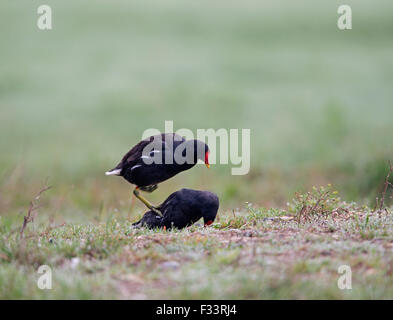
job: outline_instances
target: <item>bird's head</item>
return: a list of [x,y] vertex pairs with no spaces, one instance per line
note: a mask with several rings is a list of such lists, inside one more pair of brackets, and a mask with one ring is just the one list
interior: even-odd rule
[[[181,162],[185,161],[186,163],[194,165],[200,160],[203,161],[208,168],[210,167],[209,160],[209,154],[210,152],[208,146],[203,141],[197,140],[187,140],[180,146],[176,149],[175,156],[175,162],[177,158]],[[179,158],[176,157],[179,156]]]
[[204,226],[208,226],[212,224],[214,221],[216,217],[217,213],[217,207],[211,207],[203,212],[203,214]]
[[208,226],[213,223],[217,215],[218,210],[219,206],[219,200],[217,196],[213,193],[206,191],[205,191],[203,196],[204,197],[200,199],[202,207],[201,213],[204,220],[204,226]]
[[198,140],[194,140],[194,151],[196,155],[196,161],[201,160],[203,161],[207,168],[210,168],[209,157],[210,151],[207,144],[206,144],[202,141]]

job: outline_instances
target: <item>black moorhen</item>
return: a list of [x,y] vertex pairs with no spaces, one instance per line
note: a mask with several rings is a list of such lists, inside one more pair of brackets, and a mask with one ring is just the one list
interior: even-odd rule
[[180,229],[191,225],[203,217],[205,226],[210,225],[215,220],[219,206],[219,201],[216,194],[206,191],[201,191],[189,189],[182,189],[171,194],[158,208],[163,215],[164,216],[159,216],[153,211],[149,211],[145,213],[141,220],[133,224],[136,227],[141,227],[154,228],[158,227],[168,229],[174,227]]
[[121,176],[130,183],[136,185],[134,195],[146,205],[151,210],[159,214],[157,208],[141,195],[138,189],[149,192],[153,192],[157,188],[157,184],[166,180],[181,172],[193,168],[200,158],[209,169],[209,150],[207,145],[199,140],[186,140],[182,137],[174,133],[164,133],[162,134],[149,137],[141,141],[136,145],[127,153],[116,167],[106,173],[106,175],[116,175]]

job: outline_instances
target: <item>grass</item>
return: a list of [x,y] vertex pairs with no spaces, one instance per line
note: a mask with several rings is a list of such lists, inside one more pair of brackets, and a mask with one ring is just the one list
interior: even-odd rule
[[[309,0],[287,1],[201,1],[193,3],[177,0],[140,2],[91,0],[88,4],[75,0],[61,1],[47,0],[53,11],[53,31],[39,31],[36,27],[38,0],[5,0],[0,2],[0,60],[0,213],[0,298],[7,298],[232,298],[392,298],[391,215],[371,213],[376,196],[381,193],[389,159],[393,159],[391,142],[393,110],[392,18],[393,3],[389,0],[349,0],[353,13],[353,31],[339,31],[336,26],[339,1],[314,2]],[[220,197],[220,221],[208,229],[193,227],[187,230],[170,232],[133,230],[129,227],[145,210],[131,198],[131,188],[124,180],[103,176],[148,128],[164,129],[164,120],[173,120],[175,129],[222,128],[251,128],[251,170],[246,176],[230,176],[231,166],[216,164],[209,171],[199,166],[164,183],[148,198],[157,204],[181,187],[211,190]],[[25,242],[20,242],[17,235],[30,201],[47,179],[52,187],[40,200],[41,207],[33,223],[27,226]],[[53,266],[54,287],[52,291],[37,290],[37,267],[43,263]],[[346,262],[353,267],[353,291],[337,290],[337,267]],[[321,189],[311,187],[329,184],[339,189],[342,199],[329,193],[329,203],[314,201]],[[385,201],[388,208],[393,205],[389,196]]]
[[[55,298],[100,299],[104,298],[131,299],[363,299],[391,299],[393,295],[392,273],[393,269],[392,243],[393,239],[393,215],[391,210],[375,211],[365,207],[359,208],[354,204],[339,202],[322,214],[315,211],[299,217],[300,211],[292,213],[293,203],[283,210],[249,207],[237,212],[221,212],[218,220],[209,229],[196,225],[180,231],[133,229],[131,220],[118,218],[114,215],[105,222],[82,224],[69,224],[52,228],[46,223],[29,225],[24,239],[19,239],[19,233],[2,224],[0,247],[1,270],[0,275],[0,298],[42,299]],[[53,277],[53,288],[49,290],[37,289],[38,267],[43,264],[51,265]],[[337,286],[339,265],[352,266],[352,290],[340,290]],[[337,198],[331,194],[325,201],[335,202]],[[308,205],[314,205],[311,199]]]

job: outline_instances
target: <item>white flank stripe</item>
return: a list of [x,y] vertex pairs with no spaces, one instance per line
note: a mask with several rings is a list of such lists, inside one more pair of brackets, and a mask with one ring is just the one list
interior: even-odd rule
[[136,165],[132,167],[131,170],[131,171],[137,168],[143,166],[141,165]]

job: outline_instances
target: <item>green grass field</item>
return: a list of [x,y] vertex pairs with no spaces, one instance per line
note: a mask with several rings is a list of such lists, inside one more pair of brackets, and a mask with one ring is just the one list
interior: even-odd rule
[[[252,298],[393,298],[392,216],[389,210],[373,213],[375,198],[381,194],[389,160],[393,158],[392,140],[393,98],[393,3],[388,0],[349,0],[353,13],[353,31],[339,31],[336,25],[339,1],[150,1],[129,2],[124,0],[46,1],[53,9],[53,31],[41,31],[36,27],[38,0],[3,0],[0,4],[0,237],[0,298]],[[164,129],[164,120],[173,120],[176,128],[251,129],[251,170],[247,176],[231,176],[230,166],[216,164],[209,170],[199,166],[164,183],[148,198],[157,203],[182,187],[211,190],[220,196],[219,220],[209,230],[196,226],[183,231],[131,230],[131,224],[146,210],[131,197],[132,187],[121,179],[104,175],[148,128]],[[305,221],[281,220],[280,216],[296,218],[299,212],[287,209],[296,192],[305,193],[315,186],[332,184],[346,203],[357,202],[356,206],[344,214],[314,215]],[[35,220],[26,227],[24,241],[20,241],[18,234],[30,202],[47,180],[53,188],[42,196]],[[42,263],[53,266],[53,290],[43,291],[36,287],[37,269]],[[353,290],[343,291],[337,288],[337,268],[342,263],[353,267]],[[384,202],[388,208],[393,204],[390,191]]]

